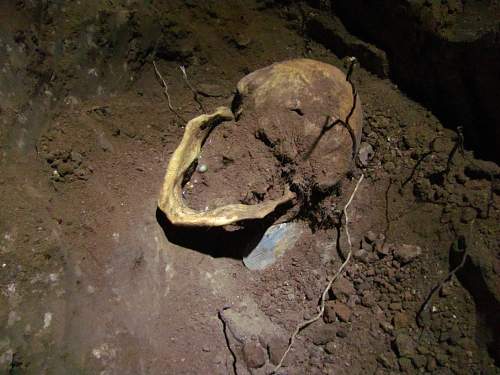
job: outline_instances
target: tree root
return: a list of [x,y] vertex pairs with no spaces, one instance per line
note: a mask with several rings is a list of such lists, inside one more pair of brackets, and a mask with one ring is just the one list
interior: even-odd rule
[[292,347],[295,341],[296,337],[302,329],[319,320],[323,316],[325,308],[326,297],[334,282],[342,273],[344,269],[350,260],[352,253],[352,245],[348,226],[349,222],[348,218],[347,209],[351,203],[364,177],[363,173],[357,183],[346,205],[344,206],[343,213],[345,217],[345,230],[349,248],[348,255],[334,276],[330,279],[321,296],[321,301],[318,313],[312,318],[298,324],[291,337],[287,348],[280,360],[278,364],[271,373],[276,374],[283,364],[283,363]]

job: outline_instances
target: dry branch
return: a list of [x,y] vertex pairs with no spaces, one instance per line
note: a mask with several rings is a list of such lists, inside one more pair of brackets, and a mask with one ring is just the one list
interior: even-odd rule
[[164,88],[164,95],[166,96],[168,104],[169,109],[184,123],[186,123],[186,120],[176,111],[172,105],[170,97],[168,90],[168,86],[166,82],[163,78],[156,65],[155,61],[153,61],[153,65],[155,70],[155,72],[158,78],[161,82]]

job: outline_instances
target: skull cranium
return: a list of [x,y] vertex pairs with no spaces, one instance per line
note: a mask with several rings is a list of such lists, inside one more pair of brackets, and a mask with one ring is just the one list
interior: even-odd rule
[[[187,124],[184,136],[169,163],[159,201],[159,207],[173,224],[188,226],[222,226],[243,220],[264,218],[280,205],[291,201],[298,195],[298,204],[315,190],[327,190],[336,184],[349,171],[361,135],[362,113],[360,101],[355,99],[352,87],[340,70],[328,64],[308,59],[297,59],[274,64],[245,76],[237,85],[238,92],[233,101],[232,108],[220,107],[212,114],[196,117]],[[195,210],[188,207],[182,196],[182,185],[190,166],[198,159],[203,144],[213,128],[221,123],[232,121],[236,134],[246,134],[246,146],[252,148],[251,142],[261,143],[254,149],[262,148],[276,159],[275,170],[265,172],[276,177],[282,185],[278,195],[255,204],[232,203],[205,210]],[[224,142],[223,138],[214,138],[220,142]],[[214,190],[215,194],[225,194]]]

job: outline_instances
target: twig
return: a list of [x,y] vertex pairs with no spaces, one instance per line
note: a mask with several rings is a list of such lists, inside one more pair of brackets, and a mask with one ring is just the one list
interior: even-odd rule
[[231,347],[231,346],[228,334],[228,330],[230,331],[234,338],[235,334],[231,331],[229,323],[226,318],[224,314],[224,310],[227,308],[223,308],[218,311],[218,315],[219,319],[222,323],[223,327],[223,330],[227,347],[231,354],[233,361],[233,370],[235,375],[239,374],[238,373],[237,368],[237,358],[235,353]]
[[182,71],[183,77],[186,83],[192,92],[193,93],[193,97],[196,102],[199,106],[202,111],[205,112],[206,112],[204,107],[198,96],[199,92],[196,88],[192,86],[188,79],[186,69],[184,66],[179,66],[180,70]]
[[172,105],[170,97],[168,90],[168,86],[166,82],[163,78],[157,67],[155,63],[155,61],[153,61],[153,65],[157,76],[160,80],[161,81],[164,88],[164,95],[166,96],[168,104],[169,109],[184,123],[186,123],[186,120],[176,111]]
[[434,145],[437,139],[440,139],[437,137],[430,142],[429,146],[429,150],[423,154],[421,156],[417,161],[412,170],[412,171],[405,181],[401,184],[399,191],[401,193],[406,185],[412,180],[417,170],[420,165],[424,160],[425,159],[434,152]]
[[308,320],[302,322],[298,324],[291,337],[287,348],[280,360],[278,364],[274,369],[272,373],[275,374],[281,367],[287,355],[291,349],[295,341],[296,337],[302,329],[319,320],[324,314],[326,298],[329,291],[335,280],[339,277],[351,258],[352,252],[352,245],[348,226],[349,222],[347,211],[347,209],[351,203],[364,177],[363,173],[357,183],[346,205],[344,206],[343,213],[345,217],[345,231],[349,247],[349,251],[347,257],[338,270],[328,283],[321,296],[321,301],[319,310],[316,316]]
[[[453,270],[449,272],[447,276],[438,284],[431,290],[418,312],[416,318],[417,323],[421,323],[421,314],[427,310],[429,304],[436,292],[439,292],[447,282],[449,282],[454,275],[464,266],[466,261],[468,257],[467,245],[466,244],[461,261]],[[472,235],[472,227],[475,221],[471,222],[470,235]]]
[[444,172],[443,171],[444,175],[448,175],[451,169],[451,165],[453,161],[453,159],[457,151],[459,151],[463,156],[464,152],[464,139],[463,130],[462,126],[457,126],[457,136],[455,144],[450,153],[448,157],[447,164],[447,166]]
[[320,134],[310,148],[308,152],[304,156],[303,160],[307,160],[312,154],[314,150],[325,133],[333,128],[339,124],[343,125],[348,131],[350,135],[352,143],[352,158],[355,159],[356,157],[358,146],[356,137],[354,131],[349,123],[349,121],[355,110],[357,103],[357,91],[355,86],[351,79],[352,74],[357,61],[356,57],[351,57],[351,63],[349,67],[348,72],[346,76],[346,81],[350,84],[352,93],[353,103],[351,108],[345,120],[340,119],[336,119],[332,121],[332,117],[328,115],[326,118],[322,128]]

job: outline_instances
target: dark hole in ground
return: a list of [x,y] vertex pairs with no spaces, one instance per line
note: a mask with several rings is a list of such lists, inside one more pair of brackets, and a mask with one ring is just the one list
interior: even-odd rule
[[[475,302],[477,317],[477,328],[476,341],[481,346],[486,346],[490,354],[495,361],[496,366],[500,366],[500,305],[489,290],[484,279],[480,268],[471,262],[469,257],[463,267],[456,274],[459,281],[471,295]],[[455,268],[460,262],[463,255],[460,251],[456,251],[452,248],[450,252],[450,270]]]

